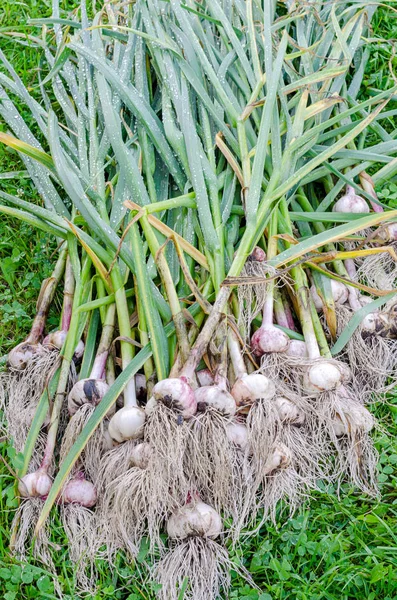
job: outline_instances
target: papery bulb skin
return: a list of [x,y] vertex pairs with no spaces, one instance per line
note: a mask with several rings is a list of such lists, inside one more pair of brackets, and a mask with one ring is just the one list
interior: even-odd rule
[[131,451],[131,462],[134,466],[144,470],[148,467],[153,452],[152,448],[150,444],[146,442],[143,442],[136,445]]
[[308,369],[303,379],[304,388],[307,392],[317,394],[323,392],[334,390],[340,386],[343,381],[343,374],[341,369],[335,364],[325,359],[314,362]]
[[[336,304],[341,305],[345,303],[348,299],[349,293],[348,289],[345,284],[336,280],[331,280],[331,287],[332,295],[333,299]],[[323,309],[323,303],[314,284],[310,289],[310,293],[317,312],[321,312]]]
[[37,471],[26,475],[18,482],[18,489],[20,496],[25,498],[32,497],[46,497],[51,489],[52,484],[52,480],[44,470],[40,469]]
[[284,444],[280,443],[272,448],[270,455],[269,455],[263,468],[263,475],[268,475],[272,473],[277,470],[285,469],[290,465],[292,458],[292,454],[290,450]]
[[248,447],[248,431],[246,426],[242,423],[234,422],[236,423],[229,423],[226,427],[226,433],[229,441],[239,448],[241,451],[245,452]]
[[135,376],[136,398],[140,401],[145,401],[147,398],[147,384],[145,375],[141,373],[137,373]]
[[195,391],[195,395],[197,406],[197,412],[204,412],[208,406],[216,410],[221,414],[227,416],[233,416],[237,410],[235,399],[231,394],[215,385],[213,386],[206,386],[199,388]]
[[[361,305],[364,306],[365,306],[370,303],[374,301],[373,300],[370,296],[367,296],[360,294],[358,298]],[[377,308],[373,311],[376,312]]]
[[93,507],[97,501],[97,495],[95,487],[91,482],[85,479],[82,475],[78,475],[67,483],[62,490],[61,499],[66,504],[78,504],[87,508]]
[[209,369],[202,369],[198,371],[197,370],[196,375],[200,386],[208,386],[213,385],[215,381],[213,375]]
[[7,358],[7,365],[9,369],[16,370],[24,370],[31,359],[35,356],[44,354],[45,350],[41,344],[34,344],[27,342],[22,342],[10,351]]
[[375,424],[375,420],[373,416],[366,407],[358,403],[359,402],[350,401],[343,415],[336,414],[331,426],[336,436],[348,435],[352,433],[360,432],[369,433],[373,428]]
[[[43,345],[47,347],[54,347],[60,349],[62,348],[68,334],[68,331],[63,330],[59,330],[49,334],[45,337],[43,341]],[[84,343],[81,339],[77,345],[74,352],[74,360],[81,360],[82,356],[83,356],[85,347]]]
[[370,209],[365,199],[360,196],[356,194],[354,188],[348,185],[346,189],[346,194],[339,199],[333,206],[333,212],[352,213],[369,213]]
[[135,406],[130,407],[126,406],[118,410],[109,421],[109,426],[108,430],[111,437],[115,442],[121,443],[130,440],[142,438],[145,420],[145,412],[142,408]]
[[[192,417],[197,412],[197,404],[194,391],[187,381],[183,376],[179,378],[168,378],[157,383],[153,388],[152,395],[156,402],[161,402],[169,408],[182,415],[186,420]],[[150,405],[146,413],[150,415]]]
[[109,388],[109,387],[105,380],[87,378],[78,381],[73,387],[68,396],[68,411],[71,416],[76,413],[79,408],[84,404],[89,404],[96,407],[100,402]]
[[379,237],[384,240],[384,241],[389,242],[397,241],[397,223],[392,223],[380,228],[379,231]]
[[168,536],[173,539],[184,539],[193,536],[197,536],[214,539],[218,537],[222,531],[222,521],[220,516],[215,509],[201,501],[194,501],[187,504],[172,514],[168,520],[167,527]]
[[247,410],[239,410],[240,413],[248,412],[251,404],[260,399],[271,399],[275,394],[275,386],[273,382],[264,375],[257,373],[247,374],[236,380],[231,391],[231,393],[235,400],[237,407],[245,408]]
[[290,341],[286,333],[272,325],[262,325],[253,335],[251,339],[251,346],[254,354],[259,357],[267,353],[278,353],[287,351]]
[[288,399],[281,396],[279,396],[274,399],[274,404],[277,410],[279,417],[282,422],[287,422],[293,425],[298,426],[302,426],[305,421],[305,416],[303,412],[292,402]]
[[107,420],[103,422],[103,425],[102,432],[103,436],[102,447],[104,452],[108,451],[114,448],[118,443],[113,440],[109,432],[109,421]]
[[291,339],[290,342],[289,346],[286,352],[287,356],[291,357],[300,358],[307,358],[308,356],[307,347],[305,342],[300,340],[295,340]]
[[361,327],[363,331],[367,334],[376,334],[381,327],[380,320],[378,314],[374,313],[368,313],[363,319],[361,323]]
[[257,245],[249,256],[247,260],[249,261],[264,262],[265,262],[267,258],[266,254],[264,250],[258,246]]

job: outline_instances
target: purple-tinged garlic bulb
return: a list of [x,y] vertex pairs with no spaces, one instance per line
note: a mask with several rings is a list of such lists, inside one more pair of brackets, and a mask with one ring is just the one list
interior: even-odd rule
[[189,419],[197,412],[197,404],[194,391],[184,376],[179,378],[169,378],[161,381],[156,384],[153,389],[152,396],[153,400],[149,400],[146,406],[146,412],[149,416],[155,406],[154,402],[158,403],[162,403],[167,407],[182,415],[184,419]]
[[370,211],[369,207],[365,199],[358,195],[356,193],[353,187],[347,184],[346,190],[346,194],[339,199],[333,206],[333,212],[352,213],[369,213]]
[[45,469],[40,469],[32,473],[26,475],[18,482],[18,490],[21,496],[25,498],[32,497],[46,497],[51,489],[52,481]]
[[62,501],[66,504],[78,504],[87,508],[93,507],[97,501],[97,494],[94,485],[84,477],[83,473],[80,473],[69,481],[64,487],[61,494]]
[[249,261],[264,262],[265,262],[267,258],[264,250],[258,246],[256,246],[253,250],[251,254],[249,256],[247,260]]
[[287,334],[273,325],[268,324],[266,325],[263,324],[253,335],[251,339],[251,345],[253,353],[258,357],[268,353],[275,353],[286,352],[289,346],[290,340]]
[[388,243],[391,242],[397,241],[397,223],[391,223],[385,226],[379,228],[379,237]]
[[222,531],[222,521],[220,516],[215,509],[201,501],[194,501],[187,504],[172,514],[168,520],[167,527],[168,536],[173,539],[181,540],[193,536],[199,536],[214,539],[218,537]]

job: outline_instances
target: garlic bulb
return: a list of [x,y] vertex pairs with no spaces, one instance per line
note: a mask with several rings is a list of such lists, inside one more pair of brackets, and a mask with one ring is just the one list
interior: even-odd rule
[[251,339],[251,345],[253,353],[257,356],[261,356],[266,353],[278,353],[287,351],[290,341],[288,335],[280,329],[272,325],[262,325],[253,335]]
[[[336,280],[331,280],[331,286],[332,296],[336,304],[342,305],[348,300],[349,294],[347,286],[341,282]],[[312,285],[310,289],[310,293],[314,304],[317,311],[319,312],[323,310],[323,303],[318,293],[315,285]]]
[[40,469],[35,472],[27,474],[19,481],[18,486],[18,490],[21,496],[25,498],[30,497],[43,497],[47,496],[51,488],[53,482],[44,469]]
[[136,406],[125,406],[117,411],[110,420],[108,430],[111,437],[116,442],[121,443],[133,439],[139,439],[143,434],[145,419],[145,412],[143,409]]
[[[157,402],[161,402],[169,408],[174,410],[182,415],[184,419],[189,419],[197,412],[197,404],[194,391],[184,377],[180,378],[169,378],[161,381],[156,384],[153,389],[153,399]],[[153,403],[149,401],[146,407],[147,413],[149,415],[153,407]]]
[[280,443],[273,447],[271,452],[263,468],[263,475],[268,475],[272,473],[278,469],[283,469],[287,468],[290,464],[292,459],[292,453],[284,444]]
[[288,349],[286,351],[287,356],[299,358],[304,358],[308,357],[307,347],[305,342],[300,340],[295,340],[291,339],[290,342]]
[[197,411],[204,411],[208,407],[212,407],[225,416],[233,416],[236,411],[236,403],[234,397],[229,393],[216,385],[212,386],[206,386],[199,388],[195,391],[195,396],[197,404]]
[[236,422],[231,423],[227,424],[226,429],[226,433],[228,438],[230,442],[234,444],[244,452],[248,446],[248,431],[246,425],[242,423]]
[[310,393],[317,393],[334,390],[343,382],[343,378],[342,369],[332,362],[325,359],[321,359],[314,362],[308,369],[303,378],[303,384],[306,391]]
[[196,375],[200,386],[209,386],[214,384],[214,377],[210,370],[208,369],[202,369],[198,371],[197,370]]
[[201,501],[196,501],[187,504],[171,515],[167,524],[167,532],[169,537],[173,539],[184,539],[193,535],[210,538],[214,539],[219,536],[222,531],[222,521],[220,516],[215,509]]
[[7,366],[12,369],[17,370],[21,370],[25,369],[28,363],[32,358],[32,357],[37,355],[44,354],[45,350],[41,344],[32,344],[28,342],[22,342],[10,351],[7,358]]
[[109,388],[108,384],[104,380],[87,378],[78,381],[73,387],[68,396],[68,410],[70,415],[74,415],[83,404],[90,404],[93,406],[97,406]]
[[[59,330],[49,334],[44,338],[43,343],[44,346],[51,346],[60,349],[62,348],[69,331]],[[81,339],[78,343],[74,352],[74,359],[80,360],[84,353],[84,343]]]
[[365,199],[358,195],[356,193],[353,187],[347,184],[346,190],[346,194],[339,199],[333,206],[333,212],[352,213],[369,213],[370,211],[369,207]]
[[269,399],[273,397],[275,393],[275,387],[273,382],[262,374],[256,373],[243,375],[241,378],[237,379],[231,391],[231,393],[235,400],[238,407],[249,405],[259,399]]
[[82,474],[79,474],[68,482],[63,488],[61,496],[62,501],[67,504],[78,504],[87,508],[93,507],[97,501],[97,494],[94,486],[90,481],[86,480]]
[[152,455],[152,449],[149,443],[143,442],[136,445],[131,451],[131,463],[136,467],[142,469],[146,469],[149,463],[150,459]]
[[375,420],[373,416],[366,407],[351,399],[344,410],[336,414],[331,426],[336,436],[346,435],[357,432],[369,433],[373,428],[375,424]]
[[303,412],[292,402],[288,399],[281,396],[279,396],[274,399],[274,404],[277,410],[279,417],[282,422],[287,422],[297,426],[303,425],[305,420],[305,416]]

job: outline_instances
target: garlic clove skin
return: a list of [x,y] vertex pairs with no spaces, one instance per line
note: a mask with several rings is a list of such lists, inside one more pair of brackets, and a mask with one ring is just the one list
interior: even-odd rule
[[291,339],[290,342],[289,346],[286,352],[287,356],[297,358],[307,358],[308,356],[307,347],[305,342],[300,340],[295,340]]
[[316,394],[327,391],[331,391],[339,387],[343,381],[343,377],[341,369],[335,364],[325,359],[321,360],[317,360],[314,364],[309,367],[303,378],[304,389],[309,393]]
[[107,391],[108,391],[109,387],[105,380],[87,378],[78,381],[73,387],[68,396],[68,409],[70,416],[74,415],[83,404],[90,404],[93,406],[97,406],[100,402]]
[[339,199],[334,205],[332,210],[333,212],[352,213],[369,213],[370,209],[365,199],[358,195],[356,193],[353,187],[348,185],[346,188],[346,194]]
[[279,417],[282,422],[287,422],[291,424],[296,426],[300,426],[304,424],[305,420],[305,416],[303,412],[292,402],[288,399],[281,396],[279,396],[274,399],[274,404],[277,410]]
[[336,414],[331,426],[336,436],[341,437],[339,436],[347,435],[358,432],[369,433],[375,425],[375,420],[373,416],[366,407],[354,401],[350,400],[346,408],[342,414]]
[[211,407],[223,415],[228,416],[233,416],[236,412],[236,403],[234,398],[231,394],[215,385],[213,386],[206,386],[199,388],[195,391],[195,395],[197,406],[197,410],[200,412],[204,412],[207,407]]
[[7,365],[9,369],[16,370],[24,370],[29,362],[33,357],[37,355],[44,354],[45,350],[41,344],[34,344],[27,342],[22,342],[10,351],[7,358]]
[[145,412],[142,408],[135,406],[129,407],[127,406],[122,408],[116,412],[110,420],[108,430],[111,437],[116,442],[121,443],[129,440],[142,438],[145,420]]
[[397,223],[391,223],[384,227],[381,227],[378,235],[382,239],[387,242],[390,242],[397,241]]
[[[275,394],[275,386],[273,382],[264,375],[257,373],[247,374],[236,380],[236,381],[231,391],[231,394],[235,399],[237,407],[246,407],[246,413],[249,411],[249,406],[259,399],[271,399]],[[240,410],[239,412],[245,412]]]
[[52,484],[52,480],[44,470],[40,469],[35,472],[27,474],[19,481],[18,485],[18,489],[20,496],[24,498],[35,497],[46,497],[51,489]]
[[271,452],[263,468],[263,475],[269,475],[275,471],[287,468],[290,464],[292,460],[292,453],[286,445],[279,443],[273,447]]
[[[62,348],[68,334],[68,332],[64,330],[59,330],[49,334],[44,338],[43,343],[44,346],[53,347],[60,349]],[[74,352],[74,358],[80,361],[83,356],[85,347],[84,343],[81,339],[77,345]]]
[[64,487],[61,494],[61,500],[66,504],[78,504],[87,508],[93,507],[97,501],[97,494],[94,485],[89,481],[85,479],[83,475],[78,475],[67,483]]
[[[194,391],[183,376],[179,378],[168,378],[157,383],[153,388],[152,395],[156,402],[161,402],[169,408],[182,415],[186,420],[192,417],[197,412],[197,404]],[[147,412],[150,414],[150,408],[151,404]]]
[[215,382],[214,377],[210,370],[208,369],[203,369],[196,372],[196,375],[200,386],[209,386],[214,384]]
[[245,452],[248,447],[248,430],[246,426],[242,423],[235,422],[227,424],[226,429],[226,433],[229,441],[239,448],[241,451]]
[[[349,292],[347,286],[341,282],[336,280],[331,280],[331,290],[333,299],[336,304],[341,305],[347,301],[349,296]],[[323,303],[318,293],[315,285],[312,285],[310,289],[310,293],[317,312],[322,312],[323,308]]]
[[253,335],[251,339],[251,346],[254,354],[259,357],[267,353],[278,353],[287,351],[290,341],[288,335],[280,329],[272,325],[263,326],[263,324]]
[[131,451],[131,461],[134,466],[143,470],[147,468],[148,466],[153,452],[150,444],[146,442],[143,442],[136,445]]
[[198,501],[187,504],[172,514],[168,520],[167,525],[167,532],[169,537],[173,539],[184,539],[193,535],[214,539],[220,535],[222,531],[222,521],[220,516],[215,509],[201,501]]

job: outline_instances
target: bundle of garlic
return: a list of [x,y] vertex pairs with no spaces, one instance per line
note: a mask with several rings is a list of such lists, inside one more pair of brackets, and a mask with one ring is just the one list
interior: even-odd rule
[[[377,495],[376,454],[370,434],[376,422],[364,404],[384,392],[397,367],[397,339],[393,289],[380,289],[365,271],[380,256],[378,270],[391,268],[396,212],[382,209],[362,173],[382,155],[392,175],[397,144],[377,142],[360,154],[348,150],[372,122],[381,120],[389,92],[345,105],[342,99],[352,60],[369,18],[364,8],[316,1],[317,20],[304,6],[260,2],[231,5],[220,0],[202,1],[198,12],[177,0],[168,2],[108,3],[90,21],[83,1],[66,38],[61,31],[72,22],[60,20],[57,0],[53,2],[53,18],[45,20],[42,43],[49,74],[41,84],[45,109],[32,98],[3,54],[0,58],[9,75],[0,79],[0,115],[13,134],[0,134],[0,141],[18,150],[42,198],[43,207],[0,191],[0,211],[29,221],[60,240],[60,254],[52,278],[44,283],[30,337],[10,352],[1,395],[10,437],[25,459],[18,474],[21,503],[14,520],[14,549],[24,559],[36,534],[35,556],[53,570],[49,532],[53,511],[59,510],[80,591],[94,593],[98,557],[115,563],[118,551],[135,559],[144,540],[155,560],[153,576],[161,586],[159,598],[209,600],[228,594],[231,567],[254,585],[244,566],[233,566],[226,550],[270,520],[293,513],[314,489],[336,488],[346,481],[368,494]],[[45,333],[45,316],[64,272],[64,297],[60,331]],[[44,149],[7,94],[7,87],[25,103],[47,143]],[[344,35],[343,48],[331,24],[337,19]],[[318,53],[309,66],[309,49],[321,39]]]

